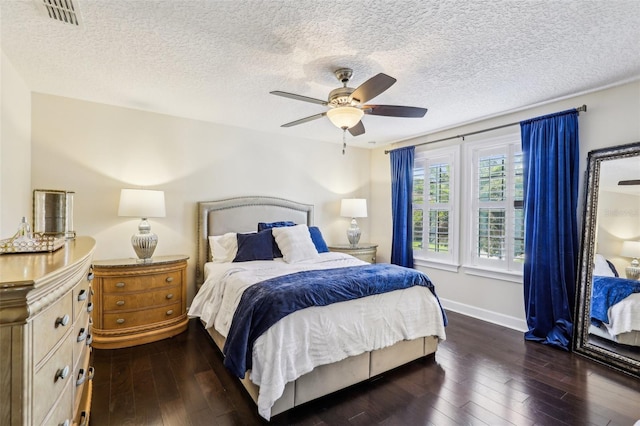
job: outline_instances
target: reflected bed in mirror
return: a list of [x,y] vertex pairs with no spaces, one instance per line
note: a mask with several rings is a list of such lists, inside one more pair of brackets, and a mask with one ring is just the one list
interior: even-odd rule
[[640,240],[640,142],[631,144],[591,151],[588,156],[586,181],[586,196],[583,215],[583,236],[576,304],[573,346],[575,352],[630,374],[640,377],[640,285],[633,262],[640,253],[634,255],[633,249]]

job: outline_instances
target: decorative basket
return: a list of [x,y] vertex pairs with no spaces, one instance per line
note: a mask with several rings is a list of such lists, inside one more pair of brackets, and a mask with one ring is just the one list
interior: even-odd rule
[[57,237],[39,234],[34,234],[31,238],[22,236],[22,237],[15,236],[11,238],[0,240],[0,254],[19,253],[48,252],[52,252],[62,247],[65,243],[65,238],[61,237]]

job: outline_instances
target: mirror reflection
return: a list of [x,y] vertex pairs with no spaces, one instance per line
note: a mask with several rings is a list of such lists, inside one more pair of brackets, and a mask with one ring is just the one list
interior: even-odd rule
[[599,346],[640,361],[640,288],[638,260],[640,253],[640,156],[603,161],[600,168],[597,211],[597,224],[592,284],[591,321],[589,329],[589,343]]
[[583,251],[581,261],[580,283],[578,283],[574,346],[574,351],[632,374],[640,376],[640,268],[637,261],[640,256],[640,143],[589,152],[587,170],[587,195],[583,220]]

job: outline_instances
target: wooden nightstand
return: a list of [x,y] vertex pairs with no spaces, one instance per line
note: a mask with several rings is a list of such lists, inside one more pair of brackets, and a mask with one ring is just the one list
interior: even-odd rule
[[94,277],[94,304],[93,347],[103,349],[123,348],[151,342],[174,336],[188,328],[188,318],[186,312],[186,271],[188,255],[156,256],[150,262],[141,263],[136,259],[126,259],[95,261],[93,265]]
[[360,243],[355,247],[353,247],[349,244],[342,244],[332,245],[328,246],[329,250],[333,252],[340,252],[348,254],[367,262],[372,263],[376,263],[377,244],[365,243]]

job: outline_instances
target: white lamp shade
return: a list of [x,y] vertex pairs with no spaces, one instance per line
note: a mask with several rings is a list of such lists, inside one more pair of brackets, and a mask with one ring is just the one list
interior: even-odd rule
[[640,257],[640,241],[623,241],[622,249],[620,253],[622,257],[636,258]]
[[340,215],[344,217],[349,217],[353,218],[360,217],[367,217],[367,206],[366,199],[350,198],[352,199],[343,199],[341,202],[341,210]]
[[338,107],[331,109],[327,110],[327,115],[331,122],[336,126],[342,129],[347,129],[352,127],[356,125],[361,119],[364,113],[361,109],[353,107],[347,106],[342,107]]
[[163,191],[138,189],[122,189],[121,192],[118,212],[118,216],[145,218],[156,217],[165,217],[165,200]]

